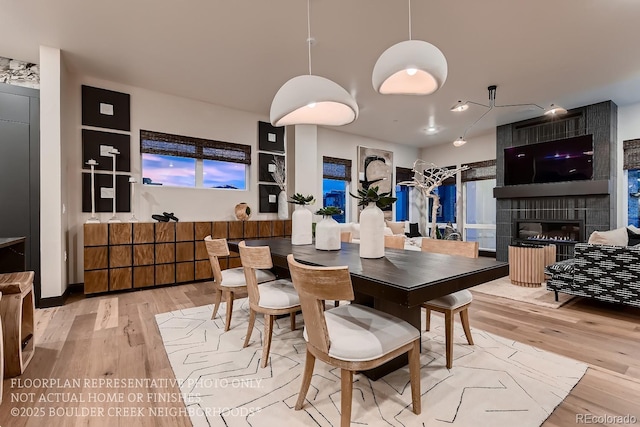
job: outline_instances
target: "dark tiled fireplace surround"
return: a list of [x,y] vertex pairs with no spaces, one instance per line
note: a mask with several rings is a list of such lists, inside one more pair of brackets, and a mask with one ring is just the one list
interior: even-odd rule
[[[531,233],[540,229],[542,235],[547,234],[550,239],[539,239],[543,242],[556,243],[558,261],[573,257],[574,241],[584,242],[593,231],[611,229],[611,224],[615,224],[615,192],[611,190],[610,183],[615,182],[617,171],[612,167],[616,161],[617,106],[610,101],[569,110],[565,117],[552,119],[542,117],[497,127],[496,170],[497,187],[493,190],[497,201],[497,228],[496,256],[499,261],[508,261],[508,246],[516,241],[537,240],[524,238],[518,231],[524,227],[535,228]],[[552,183],[510,186],[504,186],[504,149],[508,148],[588,134],[593,134],[593,179],[589,181],[577,181],[569,183]],[[580,229],[575,235],[574,228]],[[561,230],[555,229],[558,224]]]

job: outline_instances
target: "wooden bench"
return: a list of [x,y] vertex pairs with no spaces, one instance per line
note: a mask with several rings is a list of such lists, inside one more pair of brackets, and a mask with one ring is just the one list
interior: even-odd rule
[[0,302],[0,314],[3,330],[4,362],[4,373],[3,378],[10,378],[21,375],[32,358],[34,351],[34,314],[35,310],[33,288],[34,271],[0,274],[0,291],[2,295]]

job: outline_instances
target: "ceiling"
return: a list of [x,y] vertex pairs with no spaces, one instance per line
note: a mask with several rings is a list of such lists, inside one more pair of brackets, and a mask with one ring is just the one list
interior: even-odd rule
[[[459,114],[448,110],[459,99],[488,104],[488,85],[497,84],[496,104],[535,103],[545,107],[553,103],[571,108],[611,99],[620,106],[640,101],[640,24],[640,2],[633,0],[545,0],[529,1],[497,0],[413,0],[412,5],[413,38],[429,41],[441,49],[448,60],[449,73],[445,86],[430,96],[381,96],[372,89],[371,75],[376,59],[386,48],[408,38],[408,2],[403,0],[311,0],[311,32],[316,41],[312,50],[312,73],[334,80],[354,95],[361,111],[357,121],[338,130],[368,137],[420,147],[452,142],[487,109],[475,106]],[[281,85],[294,76],[308,73],[306,0],[112,0],[103,2],[82,0],[0,0],[0,55],[38,63],[39,44],[60,48],[69,71],[269,116],[271,100]],[[512,107],[495,109],[467,133],[468,141],[498,125],[541,115],[538,108]],[[428,133],[429,126],[435,126],[438,132]]]

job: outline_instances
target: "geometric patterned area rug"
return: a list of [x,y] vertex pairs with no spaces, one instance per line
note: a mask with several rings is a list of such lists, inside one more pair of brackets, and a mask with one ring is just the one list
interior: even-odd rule
[[[249,347],[242,348],[247,326],[248,303],[245,299],[236,302],[230,331],[224,333],[224,322],[219,316],[211,321],[212,305],[181,310],[155,315],[165,348],[192,422],[195,427],[206,426],[336,426],[340,424],[340,371],[317,360],[305,407],[299,411],[294,410],[301,381],[306,348],[302,335],[302,315],[297,316],[297,330],[290,332],[288,316],[275,322],[269,363],[266,368],[259,368],[262,348],[263,317],[257,316]],[[540,426],[584,375],[587,366],[580,362],[476,329],[472,330],[475,346],[467,346],[461,326],[456,321],[453,369],[448,370],[445,363],[444,328],[442,315],[432,313],[432,331],[422,333],[421,372],[422,414],[417,416],[412,412],[408,368],[403,368],[374,382],[360,374],[354,375],[352,414],[352,424],[374,426]],[[223,302],[218,313],[225,313]]]
[[558,294],[559,301],[555,301],[555,296],[553,291],[547,290],[545,282],[539,287],[526,287],[515,285],[511,283],[508,276],[501,278],[470,288],[472,291],[519,301],[533,304],[550,308],[558,308],[575,298],[575,296],[563,293]]

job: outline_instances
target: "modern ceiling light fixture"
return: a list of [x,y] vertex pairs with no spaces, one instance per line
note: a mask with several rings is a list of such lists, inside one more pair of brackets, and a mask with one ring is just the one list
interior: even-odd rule
[[551,104],[551,106],[546,110],[545,110],[544,114],[550,116],[555,116],[565,114],[568,112],[565,108]]
[[465,138],[468,131],[481,120],[491,111],[495,108],[528,106],[535,107],[541,110],[545,110],[545,115],[559,115],[567,113],[567,110],[561,107],[555,106],[552,103],[550,108],[546,110],[538,104],[532,103],[496,105],[495,101],[497,85],[492,85],[487,87],[489,94],[489,103],[488,105],[471,101],[458,101],[451,109],[451,111],[458,112],[466,110],[470,104],[476,105],[488,108],[488,110],[482,114],[479,118],[466,128],[462,136],[452,142],[454,146],[459,147],[467,143]]
[[382,94],[428,95],[433,93],[441,87],[446,81],[448,69],[445,55],[435,46],[425,41],[417,40],[412,40],[411,13],[411,0],[409,0],[409,40],[395,44],[384,51],[375,64],[372,75],[373,89]]
[[460,137],[452,142],[455,147],[459,147],[467,143],[467,142],[463,137]]
[[278,90],[271,104],[270,115],[271,124],[275,126],[306,124],[334,126],[346,125],[357,119],[359,112],[358,106],[354,98],[346,90],[336,83],[324,77],[312,75],[311,66],[311,45],[315,40],[311,37],[310,24],[310,1],[307,0],[308,50],[309,74],[295,77],[289,80]]

